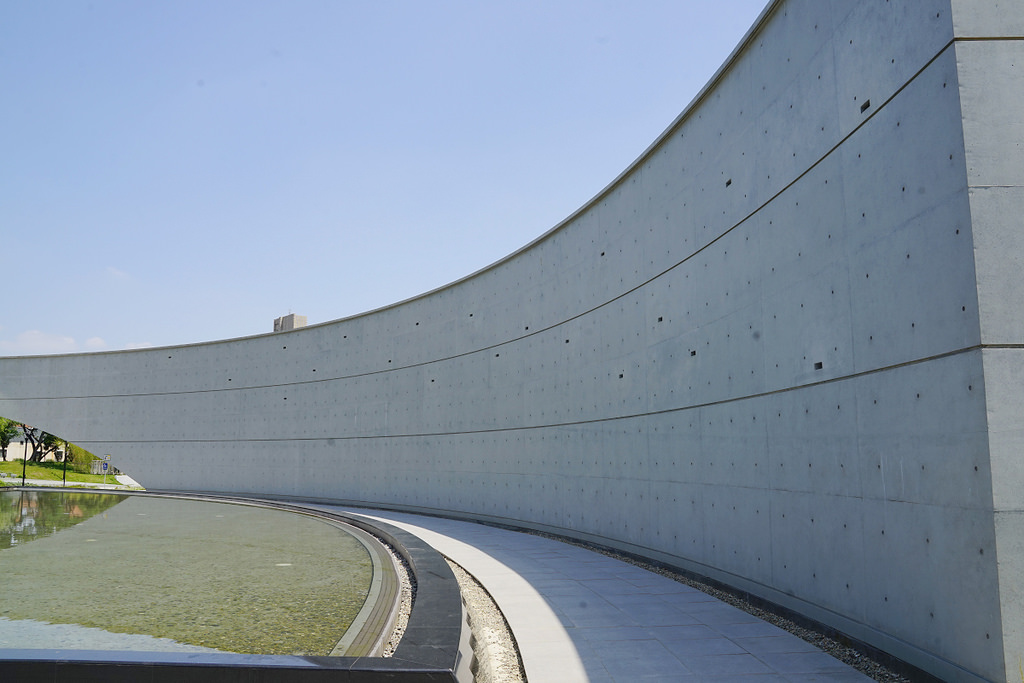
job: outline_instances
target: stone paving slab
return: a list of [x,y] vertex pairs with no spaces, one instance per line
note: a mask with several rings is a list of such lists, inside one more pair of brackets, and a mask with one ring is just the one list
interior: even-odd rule
[[675,683],[866,683],[871,679],[801,639],[698,590],[621,561],[552,539],[467,522],[403,513],[340,508],[347,512],[390,523],[417,535],[472,574],[488,590],[504,614],[519,646],[529,683],[614,683],[671,681]]

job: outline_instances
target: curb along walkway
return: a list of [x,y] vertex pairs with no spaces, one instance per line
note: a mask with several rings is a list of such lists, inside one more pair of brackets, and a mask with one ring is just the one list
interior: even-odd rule
[[678,683],[709,681],[868,683],[871,679],[793,635],[695,589],[627,563],[585,549],[537,536],[467,522],[395,512],[314,506],[335,509],[390,523],[418,536],[471,573],[493,597],[509,623],[520,650],[529,683],[625,683],[631,681],[660,681]]

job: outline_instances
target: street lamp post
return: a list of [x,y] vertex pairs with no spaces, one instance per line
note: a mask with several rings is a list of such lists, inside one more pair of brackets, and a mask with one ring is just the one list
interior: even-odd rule
[[22,442],[23,450],[23,470],[21,486],[24,487],[25,485],[26,474],[27,456],[27,449],[25,446],[25,441],[23,438]]

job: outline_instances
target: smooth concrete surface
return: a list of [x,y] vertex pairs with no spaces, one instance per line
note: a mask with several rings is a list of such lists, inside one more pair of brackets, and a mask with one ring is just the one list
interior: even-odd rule
[[637,161],[577,213],[513,255],[454,284],[378,311],[296,331],[207,344],[112,353],[0,359],[0,415],[43,427],[101,454],[149,488],[228,491],[326,499],[491,520],[587,539],[698,572],[794,609],[948,680],[1017,680],[1024,647],[1023,315],[1024,129],[1024,0],[781,0],[771,4],[712,81]]
[[344,512],[391,524],[419,537],[471,573],[488,591],[505,616],[520,651],[527,680],[534,683],[630,683],[634,681],[688,683],[707,681],[743,680],[749,683],[790,682],[868,683],[871,679],[799,638],[700,591],[622,561],[552,539],[455,520],[391,512],[342,508]]

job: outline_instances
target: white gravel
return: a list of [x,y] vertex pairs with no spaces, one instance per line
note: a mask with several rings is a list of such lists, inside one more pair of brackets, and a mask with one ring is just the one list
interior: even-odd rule
[[475,683],[524,683],[526,679],[521,659],[512,634],[504,617],[490,595],[475,578],[454,562],[447,560],[457,578],[468,614],[472,634],[473,662],[471,667]]

